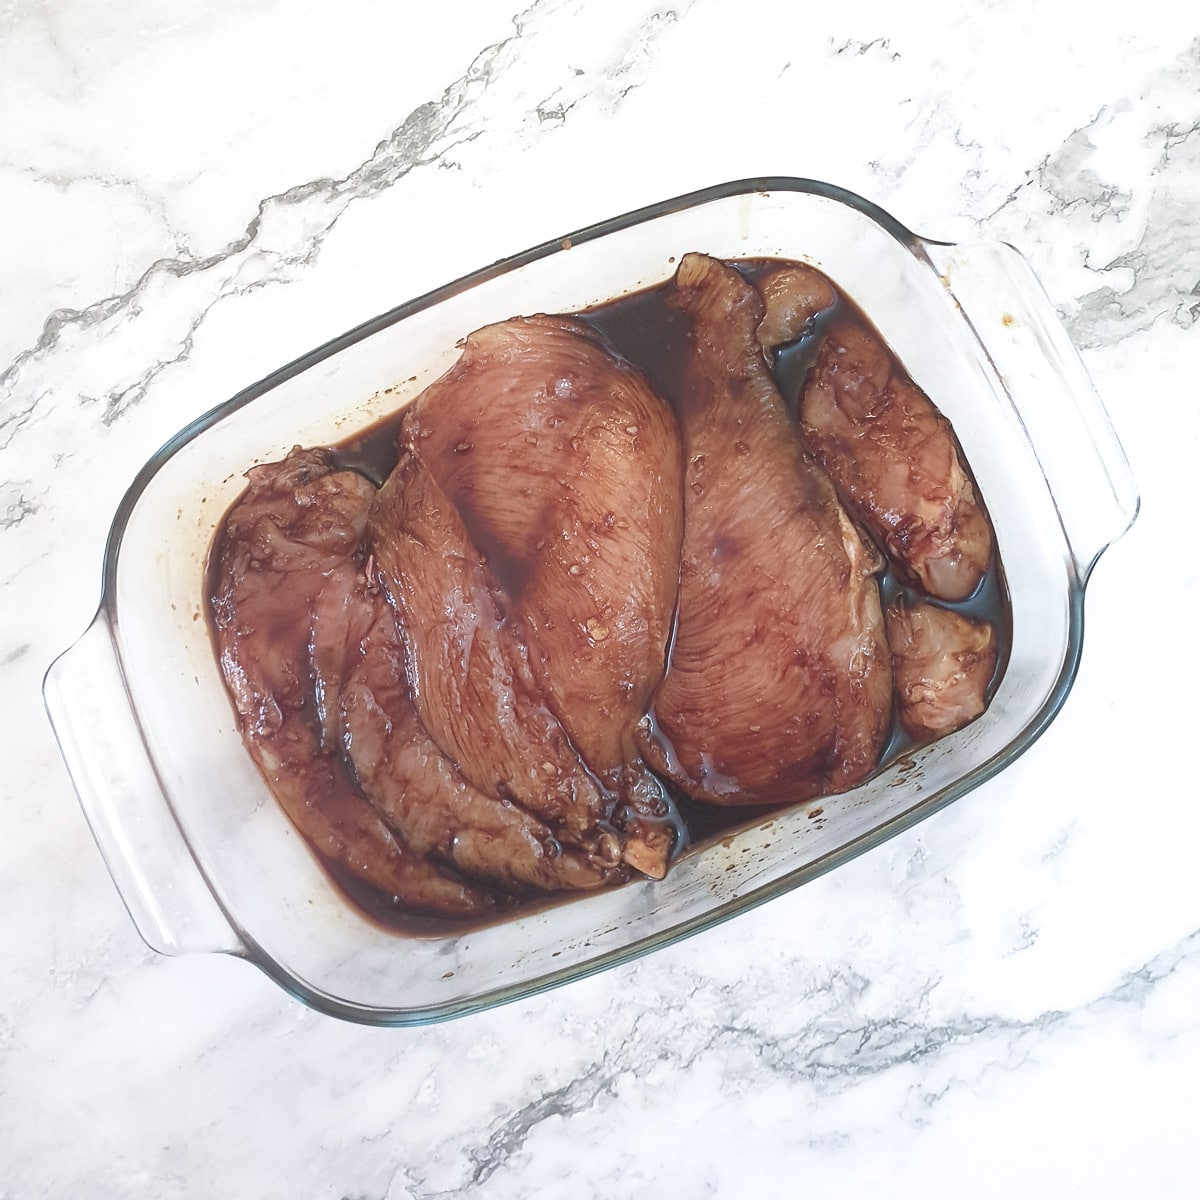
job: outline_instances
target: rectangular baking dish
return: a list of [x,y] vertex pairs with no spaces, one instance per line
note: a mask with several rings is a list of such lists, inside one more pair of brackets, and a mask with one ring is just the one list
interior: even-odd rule
[[[690,935],[798,886],[929,816],[1001,770],[1031,744],[1062,706],[1076,672],[1082,644],[1084,587],[1096,558],[1135,518],[1138,500],[1124,454],[1067,335],[1022,257],[1006,244],[943,244],[915,236],[879,208],[832,185],[787,177],[727,183],[652,206],[540,245],[394,308],[252,385],[182,430],[140,471],[120,505],[107,543],[100,608],[90,628],[49,669],[43,691],[55,733],[101,853],[142,937],[159,952],[209,951],[241,955],[316,1010],[376,1024],[416,1024],[469,1013],[574,979]],[[788,809],[677,862],[663,882],[639,882],[452,937],[402,937],[382,929],[348,905],[280,810],[244,749],[210,644],[203,601],[206,554],[215,530],[253,463],[280,459],[291,447],[339,441],[410,400],[455,362],[459,338],[482,325],[518,314],[575,311],[669,278],[680,256],[693,249],[724,258],[775,256],[808,261],[828,274],[874,322],[912,376],[951,420],[991,513],[1012,601],[1011,660],[984,717],[846,794]]]

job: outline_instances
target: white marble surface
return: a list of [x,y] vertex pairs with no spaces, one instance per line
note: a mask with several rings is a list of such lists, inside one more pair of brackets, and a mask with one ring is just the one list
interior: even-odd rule
[[[0,633],[4,830],[0,843],[0,1197],[527,1197],[867,1195],[1195,1196],[1200,1169],[1200,807],[1190,761],[1200,661],[1192,619],[1200,602],[1190,515],[1200,428],[1200,47],[1193,15],[1175,0],[1087,9],[1016,0],[925,9],[856,0],[820,7],[769,1],[537,0],[518,14],[484,0],[416,6],[357,0],[340,5],[9,0],[0,7]],[[309,1012],[240,960],[156,956],[141,944],[97,855],[40,706],[45,667],[91,619],[107,523],[137,467],[177,427],[299,352],[436,283],[544,238],[696,186],[758,173],[821,177],[866,194],[930,237],[1009,239],[1031,259],[1081,351],[1128,452],[1143,498],[1141,518],[1092,576],[1083,667],[1065,709],[1040,742],[1006,773],[907,834],[782,900],[638,963],[480,1016],[419,1030],[363,1029]]]

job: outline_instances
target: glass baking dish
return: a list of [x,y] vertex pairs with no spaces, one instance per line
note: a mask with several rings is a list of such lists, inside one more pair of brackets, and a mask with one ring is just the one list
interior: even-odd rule
[[[1139,503],[1124,454],[1078,357],[1034,276],[1016,251],[1002,244],[951,245],[917,237],[873,204],[828,184],[789,177],[737,181],[660,203],[540,245],[396,307],[253,384],[179,432],[140,471],[120,505],[107,543],[100,608],[88,631],[50,667],[43,690],[55,733],[98,845],[141,936],[159,952],[211,951],[241,955],[313,1008],[360,1022],[412,1025],[469,1013],[580,977],[685,937],[788,891],[906,829],[994,775],[1025,750],[1055,716],[1071,687],[1081,652],[1084,585],[1097,558],[1133,521]],[[459,338],[482,325],[517,314],[575,311],[669,278],[680,256],[693,249],[724,258],[775,256],[808,261],[828,274],[871,319],[915,379],[952,422],[992,516],[1012,601],[1012,647],[1004,678],[985,716],[954,735],[899,762],[855,791],[787,809],[676,862],[664,882],[642,881],[452,936],[421,938],[387,932],[348,904],[276,804],[242,744],[209,640],[203,601],[206,555],[217,524],[240,491],[250,464],[280,459],[292,446],[338,442],[413,398],[455,361]]]

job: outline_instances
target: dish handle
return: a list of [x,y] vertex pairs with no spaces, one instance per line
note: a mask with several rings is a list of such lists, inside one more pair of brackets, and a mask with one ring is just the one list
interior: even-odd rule
[[113,697],[128,696],[108,617],[102,609],[82,637],[51,664],[44,681],[43,695],[50,721],[81,805],[113,881],[140,935],[151,948],[166,955],[195,951],[244,953],[245,949],[209,889],[162,790],[131,705],[113,702]]
[[1005,243],[925,244],[925,250],[957,305],[970,323],[995,368],[1034,451],[1058,509],[1079,578],[1084,583],[1102,552],[1127,531],[1137,516],[1140,501],[1129,464],[1111,422],[1079,356],[1043,287],[1021,254]]

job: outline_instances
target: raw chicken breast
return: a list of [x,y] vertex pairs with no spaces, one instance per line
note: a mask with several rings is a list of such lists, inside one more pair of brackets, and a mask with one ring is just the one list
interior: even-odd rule
[[901,725],[914,738],[924,743],[958,730],[981,714],[986,708],[988,687],[995,672],[997,657],[996,633],[989,622],[973,621],[953,611],[925,602],[910,604],[901,599],[889,605],[886,614],[887,635],[893,658],[898,715]]
[[693,797],[719,803],[759,803],[797,800],[854,786],[875,768],[888,732],[892,683],[875,572],[880,565],[840,506],[830,481],[808,456],[771,375],[756,333],[765,311],[758,293],[736,270],[704,255],[687,254],[677,270],[674,302],[690,317],[690,343],[677,404],[685,460],[685,515],[677,628],[667,673],[653,700],[651,719],[643,728],[643,745],[649,759]]
[[505,600],[456,511],[416,452],[408,449],[376,498],[369,515],[369,536],[381,581],[399,617],[416,708],[431,737],[476,789],[514,803],[548,822],[560,841],[585,851],[599,867],[613,867],[621,857],[619,839],[608,823],[610,805],[602,788],[583,764],[532,676],[524,647],[507,620]]
[[341,703],[345,746],[360,787],[416,852],[448,861],[469,877],[486,880],[516,891],[532,888],[551,892],[599,887],[609,881],[609,875],[576,851],[563,848],[544,823],[508,801],[485,794],[473,786],[448,761],[421,725],[409,690],[403,646],[391,607],[382,602],[361,644],[362,655],[342,690]]
[[492,895],[451,875],[415,852],[356,790],[341,758],[338,731],[341,688],[358,638],[368,629],[372,615],[358,554],[374,489],[354,473],[333,471],[325,451],[297,449],[284,462],[252,468],[247,492],[228,515],[220,553],[212,609],[221,665],[248,749],[289,818],[318,852],[336,866],[418,911],[463,916],[487,912],[495,906]]
[[800,339],[813,318],[836,303],[836,292],[826,277],[814,269],[798,264],[787,264],[772,267],[756,279],[756,286],[763,300],[765,312],[757,330],[759,341],[767,351]]
[[620,801],[615,818],[624,835],[624,858],[640,870],[661,878],[674,837],[662,788],[641,760],[634,730],[662,676],[675,605],[682,529],[681,455],[674,415],[639,372],[622,359],[589,326],[569,318],[538,316],[507,321],[471,333],[456,366],[425,392],[405,417],[403,443],[417,450],[504,590],[513,633],[526,648],[530,669],[550,709],[589,768]]
[[987,568],[992,550],[990,529],[961,461],[950,425],[920,390],[895,370],[890,352],[877,336],[858,325],[842,323],[825,332],[815,366],[805,386],[800,407],[801,422],[811,449],[832,477],[842,499],[855,518],[884,545],[893,562],[909,579],[935,598],[959,602],[973,593]]

